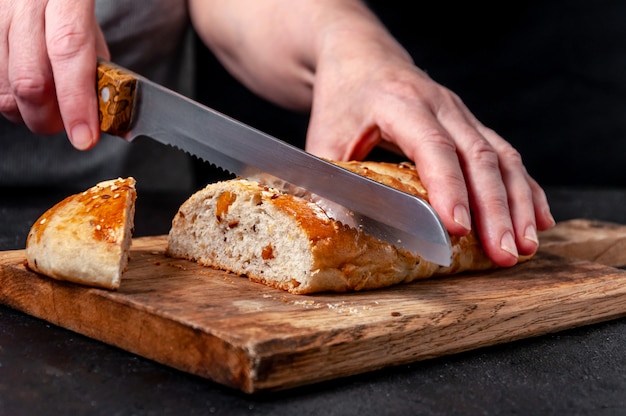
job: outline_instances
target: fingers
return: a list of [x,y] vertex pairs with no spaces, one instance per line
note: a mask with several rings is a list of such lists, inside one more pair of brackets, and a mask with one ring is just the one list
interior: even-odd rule
[[94,0],[51,0],[44,2],[29,0],[14,2],[0,0],[1,11],[0,16],[0,114],[16,123],[24,122],[31,131],[40,134],[54,134],[65,128],[72,143],[79,149],[87,149],[95,145],[99,137],[97,106],[94,84],[95,80],[96,50],[108,58],[108,50],[95,19]]
[[[520,155],[512,146],[493,131],[482,126],[471,114],[455,95],[451,95],[445,111],[438,112],[442,130],[429,135],[440,137],[437,146],[448,148],[447,157],[452,161],[458,161],[460,171],[438,180],[432,177],[440,174],[436,169],[438,157],[433,158],[433,166],[418,167],[430,194],[431,201],[438,212],[452,216],[459,203],[459,187],[466,187],[478,235],[486,252],[495,263],[501,266],[509,266],[517,263],[519,255],[530,255],[538,249],[537,230],[546,229],[554,224],[545,195],[539,186],[527,173]],[[414,150],[416,163],[424,159],[431,159],[435,149],[429,149],[429,144],[432,140],[417,137]],[[456,154],[450,154],[453,146]],[[449,228],[450,232],[455,233],[454,229]],[[465,182],[459,185],[461,178]]]
[[56,98],[54,81],[45,47],[44,8],[31,8],[30,2],[18,2],[8,35],[8,46],[10,54],[8,58],[8,82],[17,108],[24,122],[31,131],[41,134],[49,134],[56,133],[62,129],[62,124]]
[[0,113],[9,120],[16,123],[22,123],[23,121],[14,96],[9,78],[9,31],[12,26],[12,20],[13,12],[6,0],[0,0]]
[[[55,82],[59,109],[62,116],[64,126],[73,145],[79,149],[87,149],[93,147],[98,139],[99,133],[96,96],[95,92],[96,48],[97,35],[93,1],[79,0],[73,0],[71,6],[65,1],[50,1],[46,10],[46,45]],[[70,7],[74,11],[69,16],[67,11]]]
[[[504,266],[509,266],[514,264],[518,261],[520,240],[514,223],[526,223],[530,219],[530,225],[534,225],[534,218],[518,218],[526,212],[518,202],[526,203],[530,192],[522,183],[516,182],[519,178],[515,167],[509,167],[495,148],[484,137],[475,131],[467,131],[460,140],[459,147],[459,156],[468,180],[467,182],[478,235],[485,250],[495,263]],[[532,247],[524,241],[523,250],[527,252],[533,252],[536,248],[536,243]],[[531,206],[529,215],[534,217],[534,210]],[[504,174],[500,169],[501,165],[507,170]],[[519,186],[516,190],[510,189],[511,186]],[[517,221],[513,220],[517,213]]]
[[[542,200],[538,192],[544,193],[539,187],[535,188],[536,184],[528,174],[522,162],[521,155],[508,143],[491,130],[480,128],[485,138],[492,146],[498,156],[499,168],[507,198],[517,249],[520,254],[526,255],[534,253],[537,249],[539,244],[537,232],[538,227],[535,212],[535,204],[539,208]],[[543,201],[545,202],[545,195]]]

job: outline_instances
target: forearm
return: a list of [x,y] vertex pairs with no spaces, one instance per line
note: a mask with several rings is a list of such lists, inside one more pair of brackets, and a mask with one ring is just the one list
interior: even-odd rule
[[193,23],[200,37],[234,76],[252,90],[282,106],[300,110],[310,110],[315,75],[321,60],[341,55],[343,60],[351,55],[360,59],[367,55],[384,54],[388,58],[395,55],[410,60],[404,51],[393,39],[374,15],[358,0],[189,0]]

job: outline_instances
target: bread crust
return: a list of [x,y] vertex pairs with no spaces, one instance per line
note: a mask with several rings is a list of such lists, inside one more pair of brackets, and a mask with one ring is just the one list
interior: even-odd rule
[[60,280],[65,280],[86,285],[111,289],[117,289],[121,281],[121,276],[127,267],[134,221],[134,210],[136,194],[134,177],[104,181],[81,193],[69,196],[42,214],[30,229],[27,239],[25,252],[29,268],[47,276]]
[[[452,265],[445,267],[429,262],[414,254],[333,220],[317,205],[258,183],[241,179],[235,179],[209,185],[192,196],[183,204],[173,220],[168,239],[167,254],[196,261],[202,264],[246,276],[252,280],[296,294],[306,294],[320,292],[342,292],[377,289],[421,279],[495,267],[482,248],[474,231],[463,237],[450,236],[453,248]],[[397,164],[378,162],[335,162],[342,167],[424,199],[428,202],[428,194],[420,180],[414,165],[407,163]],[[265,243],[252,237],[261,227],[280,228],[288,231],[284,233],[268,233],[263,237],[271,241],[264,252],[261,248]],[[258,227],[239,228],[260,205],[266,214],[256,219]],[[300,249],[293,249],[286,244],[283,249],[289,251],[289,255],[280,260],[276,242],[291,241]],[[247,206],[241,201],[255,201]],[[298,262],[291,262],[292,257],[299,258]]]

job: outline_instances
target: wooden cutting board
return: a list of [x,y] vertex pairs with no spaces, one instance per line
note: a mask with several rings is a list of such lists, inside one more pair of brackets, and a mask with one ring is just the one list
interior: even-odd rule
[[371,292],[298,296],[249,281],[241,277],[164,256],[165,236],[138,238],[134,240],[131,261],[118,292],[85,287],[40,276],[24,268],[24,250],[0,252],[0,302],[31,315],[158,362],[198,375],[249,393],[288,388],[431,358],[626,316],[626,272],[612,267],[626,264],[626,226],[578,220],[561,223],[549,232],[541,234],[542,249],[532,261],[511,268],[428,280]]

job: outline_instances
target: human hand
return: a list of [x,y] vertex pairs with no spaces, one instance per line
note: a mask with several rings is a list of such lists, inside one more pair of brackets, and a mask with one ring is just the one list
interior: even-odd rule
[[94,13],[94,0],[19,0],[0,0],[0,114],[12,122],[23,123],[33,132],[39,134],[53,134],[65,129],[73,145],[79,149],[93,148],[99,137],[99,127],[95,86],[95,76],[97,56],[109,59],[109,52]]
[[[471,211],[478,235],[486,252],[497,265],[506,266],[516,264],[519,255],[533,254],[538,248],[537,230],[547,229],[554,224],[544,192],[528,174],[517,151],[494,131],[481,124],[454,93],[433,81],[429,76],[415,66],[406,52],[389,38],[378,36],[376,42],[352,42],[348,39],[337,42],[319,55],[315,76],[313,105],[307,140],[307,150],[322,157],[339,160],[362,159],[377,145],[382,143],[400,151],[415,163],[421,179],[428,190],[430,202],[452,235],[467,234],[472,226]],[[382,38],[386,45],[378,43]]]

